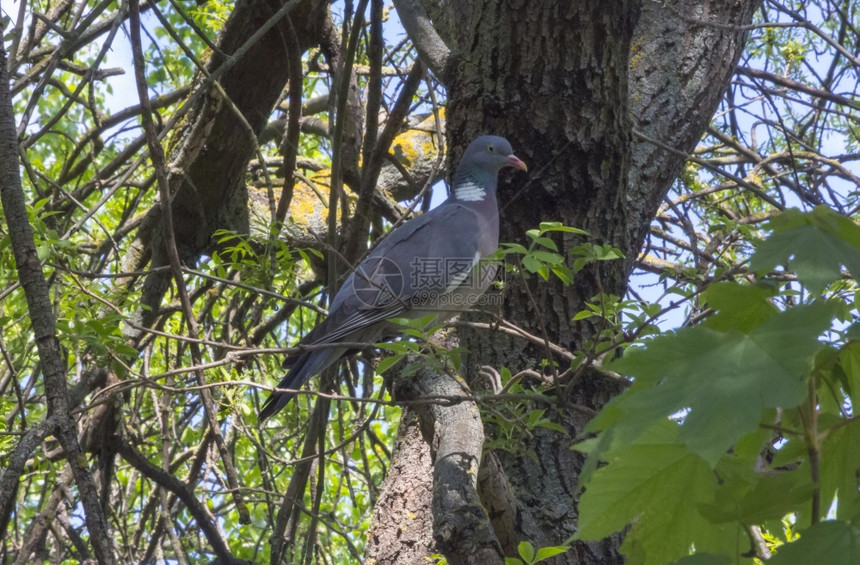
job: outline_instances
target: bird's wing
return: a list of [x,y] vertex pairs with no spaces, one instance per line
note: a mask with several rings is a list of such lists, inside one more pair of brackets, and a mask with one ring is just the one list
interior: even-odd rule
[[406,310],[424,303],[427,296],[448,293],[464,282],[480,257],[478,250],[480,231],[477,214],[463,205],[445,204],[405,224],[388,235],[345,281],[332,303],[329,316],[305,343],[332,343],[349,337],[362,329],[381,321],[400,316]]

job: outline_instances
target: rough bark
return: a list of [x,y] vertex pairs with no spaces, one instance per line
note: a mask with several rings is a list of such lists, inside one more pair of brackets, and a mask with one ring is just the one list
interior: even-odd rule
[[[493,522],[478,494],[478,484],[484,438],[483,426],[477,405],[473,402],[463,402],[450,405],[418,404],[404,411],[390,474],[375,509],[366,556],[375,563],[425,563],[434,553],[443,553],[450,564],[500,565],[504,563],[504,552],[493,526]],[[464,393],[464,383],[448,375],[422,369],[413,379],[396,379],[394,396],[401,401],[413,401],[426,396],[457,397]]]
[[[631,138],[627,86],[628,56],[638,9],[635,2],[554,3],[537,10],[535,4],[473,3],[470,29],[460,29],[456,45],[473,46],[461,59],[456,78],[450,86],[449,135],[455,140],[468,140],[483,131],[503,132],[530,167],[527,181],[517,178],[500,183],[501,240],[525,243],[525,232],[543,221],[556,221],[587,230],[595,243],[608,243],[630,254],[628,239],[627,173]],[[504,450],[496,453],[516,498],[516,530],[505,535],[517,541],[529,541],[536,547],[559,545],[576,531],[579,456],[570,449],[573,438],[580,433],[586,421],[577,411],[550,409],[546,415],[566,428],[567,436],[548,430],[537,430],[524,450],[533,450],[535,457],[516,456]],[[537,336],[545,331],[550,340],[575,351],[596,331],[587,323],[572,323],[575,313],[601,292],[623,295],[627,277],[617,261],[579,272],[573,285],[565,286],[553,278],[549,283],[511,279],[502,315]],[[518,370],[537,367],[544,350],[502,333],[460,332],[463,345],[470,351],[466,368],[479,363]],[[602,544],[579,544],[559,562],[578,563],[621,563],[615,539]],[[617,384],[596,378],[586,381],[587,388],[568,400],[597,409],[617,391]],[[583,240],[568,237],[558,240],[560,252],[567,253]]]
[[375,507],[366,547],[365,555],[367,563],[398,563],[404,565],[426,565],[428,557],[436,552],[432,531],[433,518],[431,508],[425,503],[432,498],[432,464],[429,444],[423,439],[416,412],[406,408],[402,415],[387,477]]
[[[434,538],[438,547],[452,565],[465,564],[483,565],[504,564],[504,556],[488,515],[482,505],[477,492],[477,475],[481,462],[484,434],[479,409],[472,401],[448,406],[429,404],[419,410],[419,417],[423,419],[425,439],[431,443],[433,459],[433,478],[432,501]],[[450,376],[425,370],[418,373],[417,385],[422,395],[439,396],[455,396],[463,392],[463,385]]]
[[[710,0],[681,1],[673,0],[665,2],[645,2],[634,36],[630,61],[630,104],[633,127],[646,136],[678,149],[682,153],[670,153],[639,137],[633,142],[631,166],[629,170],[630,248],[637,251],[641,248],[651,221],[664,197],[681,170],[685,161],[683,154],[692,152],[716,110],[740,58],[747,35],[744,27],[761,4],[761,0],[740,0],[721,2]],[[627,259],[626,271],[630,272],[635,255],[630,254]]]
[[[501,241],[525,242],[525,231],[544,221],[553,220],[588,230],[596,243],[609,243],[627,252],[627,172],[629,161],[630,132],[627,87],[628,54],[637,12],[635,2],[593,2],[583,3],[550,3],[539,9],[531,3],[474,2],[466,16],[471,26],[458,26],[456,44],[471,47],[461,58],[457,73],[449,86],[448,130],[456,160],[465,143],[482,132],[500,132],[510,139],[517,153],[531,166],[528,179],[506,177],[499,186]],[[572,286],[566,287],[553,279],[550,284],[533,284],[529,294],[521,284],[514,285],[505,304],[505,314],[539,336],[541,326],[549,328],[556,342],[574,349],[584,341],[584,327],[570,322],[583,303],[600,291],[622,295],[627,281],[618,265],[606,264],[601,271],[583,271]],[[503,341],[493,354],[495,367],[521,361],[522,344],[511,347]],[[566,237],[559,249],[564,253],[582,241]]]
[[[526,330],[573,350],[581,347],[597,330],[589,324],[570,321],[585,303],[606,292],[621,297],[654,213],[684,162],[684,157],[655,148],[633,130],[688,152],[698,141],[724,92],[743,46],[744,32],[729,26],[748,24],[759,0],[643,3],[640,20],[638,2],[535,3],[451,0],[424,4],[452,53],[447,129],[454,163],[470,139],[481,133],[503,133],[530,167],[528,180],[504,178],[500,184],[502,241],[524,242],[525,232],[543,221],[557,221],[588,230],[594,243],[610,243],[625,253],[625,260],[601,264],[578,274],[574,284],[566,288],[558,282],[509,281],[503,315]],[[538,430],[524,447],[535,453],[535,458],[515,457],[506,452],[493,453],[480,473],[484,506],[494,508],[493,524],[508,556],[521,539],[539,546],[559,544],[576,531],[578,490],[577,477],[583,461],[569,446],[588,418],[566,407],[569,401],[599,410],[624,385],[591,370],[574,382],[570,394],[545,414],[568,430],[568,437],[550,430]],[[536,367],[544,349],[500,333],[460,331],[461,342],[471,352],[464,367],[470,370],[478,363],[515,370]],[[621,563],[619,535],[602,542],[577,544],[556,563]],[[563,254],[583,240],[566,236],[557,240]],[[721,26],[709,26],[695,20],[720,22]]]

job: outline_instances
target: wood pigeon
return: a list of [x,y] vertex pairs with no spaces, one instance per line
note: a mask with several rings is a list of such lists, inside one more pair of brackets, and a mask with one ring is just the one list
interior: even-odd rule
[[[497,177],[501,168],[512,167],[526,171],[526,165],[514,155],[510,144],[506,139],[495,136],[480,136],[468,146],[458,167],[448,199],[436,208],[403,224],[388,234],[346,280],[332,301],[328,317],[300,340],[299,345],[320,346],[301,353],[285,362],[288,372],[278,385],[279,389],[297,390],[310,378],[336,362],[353,347],[339,343],[376,343],[396,336],[398,326],[389,321],[393,318],[417,318],[432,312],[445,319],[474,305],[493,280],[497,266],[486,263],[475,269],[481,260],[498,250],[499,218],[496,196]],[[293,392],[275,390],[266,400],[259,415],[261,423],[282,409],[295,396]]]

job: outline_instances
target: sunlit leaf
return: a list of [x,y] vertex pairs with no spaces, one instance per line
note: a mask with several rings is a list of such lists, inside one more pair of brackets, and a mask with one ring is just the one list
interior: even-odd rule
[[780,547],[775,556],[767,562],[773,565],[808,565],[816,563],[831,565],[855,565],[860,562],[860,526],[854,521],[825,521],[802,531],[800,539],[789,544]]

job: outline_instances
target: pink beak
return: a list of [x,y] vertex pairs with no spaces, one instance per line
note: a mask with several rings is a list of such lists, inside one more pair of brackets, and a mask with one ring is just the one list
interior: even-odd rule
[[527,165],[521,160],[514,155],[510,155],[507,157],[508,161],[508,165],[515,168],[523,171],[527,171]]

